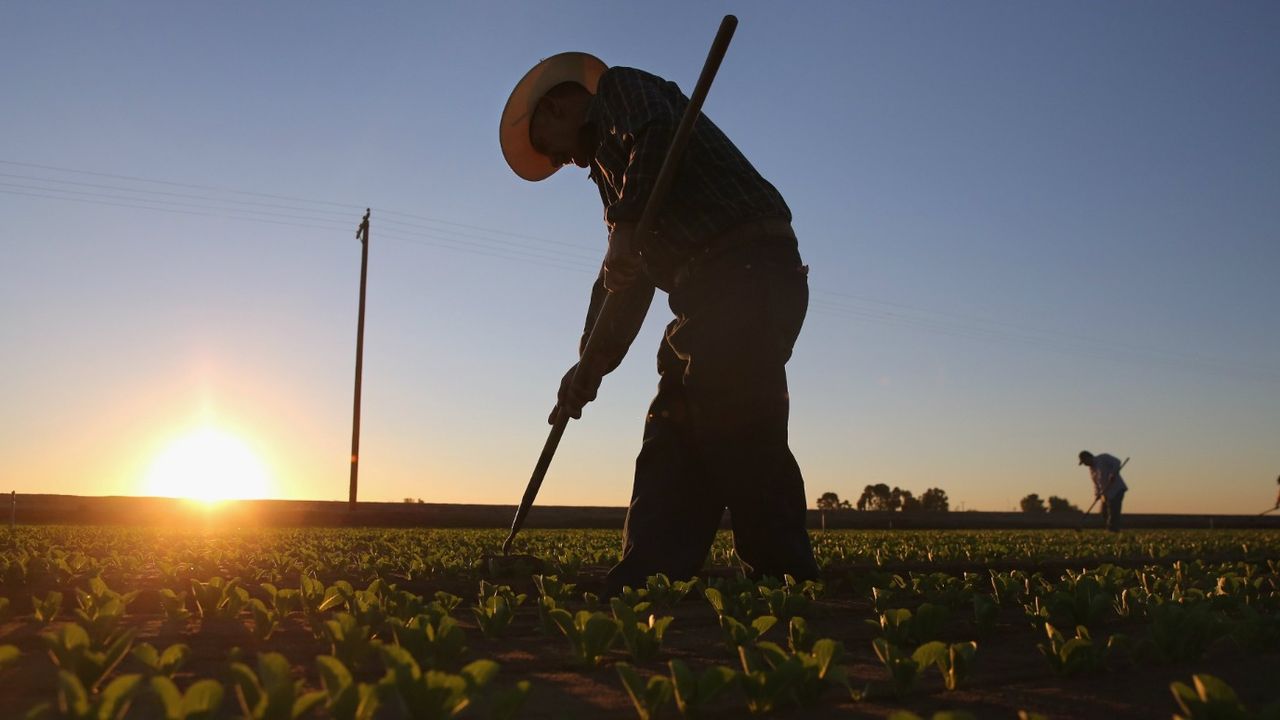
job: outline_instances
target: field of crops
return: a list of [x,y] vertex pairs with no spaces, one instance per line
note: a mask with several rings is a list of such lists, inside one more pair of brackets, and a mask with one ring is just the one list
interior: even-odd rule
[[603,574],[620,551],[617,531],[527,531],[516,549],[545,561],[494,576],[484,558],[500,547],[503,531],[345,529],[189,530],[22,526],[0,533],[0,717],[363,718],[529,717],[546,718],[711,717],[1025,717],[1280,718],[1280,531],[1134,531],[1115,537],[1099,531],[832,531],[813,534],[824,582],[744,578],[737,570],[728,534],[717,539],[703,577],[688,583],[657,577],[619,598],[600,599]]

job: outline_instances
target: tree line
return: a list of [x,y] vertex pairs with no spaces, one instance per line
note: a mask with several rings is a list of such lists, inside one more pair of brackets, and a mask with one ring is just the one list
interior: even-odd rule
[[817,500],[817,509],[824,510],[855,509],[865,511],[937,512],[949,512],[949,502],[946,492],[939,488],[928,488],[917,498],[912,492],[895,486],[891,488],[885,483],[871,485],[867,485],[856,503],[841,499],[836,492],[825,492]]
[[1081,509],[1066,499],[1058,496],[1050,496],[1047,502],[1036,493],[1031,493],[1020,500],[1020,508],[1023,513],[1034,514],[1072,512],[1079,513]]

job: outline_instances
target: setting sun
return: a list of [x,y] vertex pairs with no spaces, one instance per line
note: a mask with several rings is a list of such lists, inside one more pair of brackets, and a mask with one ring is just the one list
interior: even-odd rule
[[271,482],[266,466],[244,441],[224,431],[208,426],[182,436],[170,443],[153,461],[144,481],[145,492],[149,495],[188,498],[209,502],[233,499],[252,499],[269,497]]

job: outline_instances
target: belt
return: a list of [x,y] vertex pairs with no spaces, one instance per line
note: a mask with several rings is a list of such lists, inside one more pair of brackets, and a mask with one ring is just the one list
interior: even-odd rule
[[787,243],[794,247],[797,240],[790,221],[778,218],[772,218],[742,223],[714,236],[688,260],[676,269],[673,275],[673,281],[675,288],[689,281],[701,266],[734,250],[760,246],[764,241]]

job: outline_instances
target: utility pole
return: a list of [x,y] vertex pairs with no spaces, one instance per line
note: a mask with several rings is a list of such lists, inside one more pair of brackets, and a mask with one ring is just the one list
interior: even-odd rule
[[352,442],[350,460],[349,502],[349,511],[355,511],[357,499],[361,396],[362,382],[362,365],[365,312],[370,209],[366,209],[363,219],[357,230],[356,237],[362,242],[362,257],[360,283],[354,391]]

